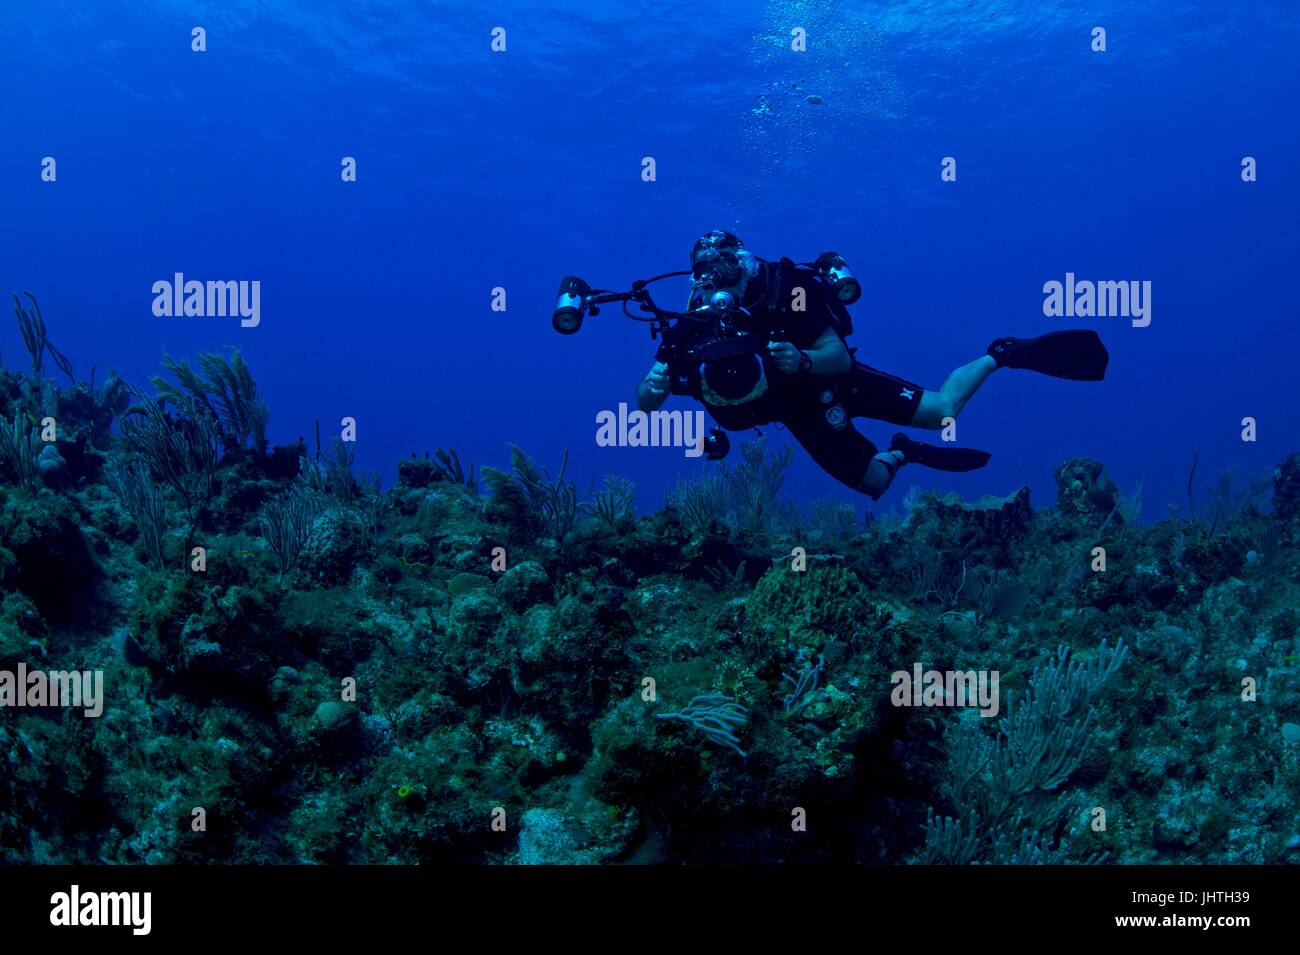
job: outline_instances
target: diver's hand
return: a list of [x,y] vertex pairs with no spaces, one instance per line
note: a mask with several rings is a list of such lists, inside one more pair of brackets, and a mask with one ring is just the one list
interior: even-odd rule
[[670,391],[670,383],[667,364],[662,362],[656,362],[638,386],[636,395],[638,410],[649,413],[659,409],[667,401]]
[[645,388],[648,393],[656,397],[664,397],[669,393],[670,385],[668,374],[668,364],[661,362],[656,362],[644,379]]
[[779,371],[786,374],[794,374],[799,372],[803,354],[789,342],[773,342],[768,345],[769,356],[774,367]]

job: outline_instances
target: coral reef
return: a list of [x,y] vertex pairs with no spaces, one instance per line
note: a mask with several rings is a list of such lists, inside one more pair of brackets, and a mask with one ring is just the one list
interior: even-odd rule
[[[584,496],[562,461],[555,477],[513,447],[510,470],[464,468],[453,450],[401,461],[393,488],[354,474],[349,442],[311,456],[303,446],[267,447],[265,407],[239,354],[171,361],[149,397],[116,379],[58,386],[41,375],[48,342],[36,307],[19,311],[31,338],[33,374],[0,373],[0,669],[103,670],[104,715],[7,708],[0,724],[0,862],[606,863],[619,862],[1300,862],[1300,582],[1300,454],[1278,464],[1269,510],[1257,493],[1216,486],[1199,515],[1140,524],[1140,488],[1122,493],[1098,462],[1076,459],[1058,467],[1055,507],[1032,507],[1027,489],[975,502],[924,493],[904,509],[864,520],[840,500],[800,507],[779,498],[786,457],[757,442],[743,447],[739,465],[681,482],[661,509],[637,515],[633,482],[614,475]],[[915,673],[999,673],[1003,707],[993,716],[914,690],[925,706],[899,705],[890,681]]]

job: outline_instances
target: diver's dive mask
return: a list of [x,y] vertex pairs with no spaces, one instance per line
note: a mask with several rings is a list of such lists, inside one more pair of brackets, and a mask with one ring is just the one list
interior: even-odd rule
[[740,284],[746,273],[735,251],[713,249],[709,248],[702,251],[693,257],[692,266],[693,284],[695,288],[704,290],[713,289],[725,290],[734,288]]
[[745,278],[746,272],[740,258],[744,246],[738,235],[724,230],[713,230],[699,238],[692,248],[691,255],[693,286],[697,289],[735,289]]

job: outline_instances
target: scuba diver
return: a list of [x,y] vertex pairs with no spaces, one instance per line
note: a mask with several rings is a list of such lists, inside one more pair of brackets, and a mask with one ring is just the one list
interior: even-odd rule
[[[672,393],[699,399],[722,429],[739,431],[777,422],[785,427],[823,470],[847,486],[878,500],[905,463],[961,473],[986,465],[989,452],[919,443],[898,432],[883,452],[855,428],[852,419],[863,417],[916,428],[940,429],[957,416],[986,379],[999,368],[1021,368],[1071,380],[1102,380],[1109,356],[1097,334],[1090,330],[1061,330],[1030,339],[998,338],[984,355],[954,370],[938,390],[929,389],[859,362],[846,342],[853,328],[846,306],[860,298],[861,287],[839,254],[827,252],[811,263],[763,260],[751,253],[734,233],[715,229],[701,237],[691,250],[692,290],[686,313],[670,313],[656,308],[643,287],[661,276],[634,284],[633,292],[595,295],[582,279],[566,278],[553,322],[557,330],[571,335],[594,303],[616,301],[634,301],[657,316],[654,336],[662,338],[654,363],[637,388],[637,407],[646,414],[658,410]],[[714,429],[709,458],[722,458],[728,446],[725,434]]]

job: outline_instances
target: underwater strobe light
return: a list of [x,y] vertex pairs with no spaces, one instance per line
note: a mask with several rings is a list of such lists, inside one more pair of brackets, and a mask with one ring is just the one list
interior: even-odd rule
[[823,252],[814,263],[821,276],[832,288],[841,303],[847,305],[853,305],[861,296],[861,285],[852,273],[842,256],[835,252]]
[[561,282],[552,319],[553,328],[561,334],[569,335],[575,333],[581,328],[586,308],[586,300],[592,290],[588,283],[576,276],[566,276]]

